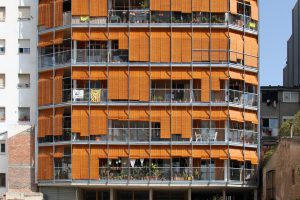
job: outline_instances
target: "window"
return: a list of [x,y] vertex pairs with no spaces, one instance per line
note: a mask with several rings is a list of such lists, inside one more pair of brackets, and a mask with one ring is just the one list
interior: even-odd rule
[[22,20],[30,20],[31,17],[30,12],[30,7],[28,6],[20,6],[19,9],[19,18],[17,19]]
[[5,87],[5,74],[0,74],[0,89],[4,89]]
[[19,74],[18,77],[19,75],[19,79],[18,88],[30,88],[30,74]]
[[262,126],[263,132],[263,136],[278,136],[278,132],[279,120],[276,118],[264,118],[266,119],[262,119],[263,123],[263,128]]
[[19,107],[19,113],[18,111],[19,115],[19,121],[24,122],[29,122],[30,120],[30,108],[26,107]]
[[5,40],[4,39],[0,39],[0,54],[5,54]]
[[4,141],[2,142],[0,142],[0,153],[5,153],[6,152],[5,145]]
[[5,11],[5,7],[0,7],[0,21],[5,21],[5,15],[6,15]]
[[278,102],[278,92],[276,91],[262,91],[262,102],[265,103],[272,103],[274,101]]
[[6,187],[6,174],[4,173],[0,173],[0,187]]
[[19,39],[19,53],[22,54],[29,54],[30,52],[30,40],[28,39]]
[[251,6],[250,4],[246,2],[244,4],[244,2],[240,0],[240,1],[237,2],[237,8],[238,14],[244,15],[247,16],[251,16]]
[[268,171],[266,174],[266,191],[267,189],[266,194],[267,198],[265,199],[270,200],[275,200],[275,194],[276,196],[275,189],[275,184],[276,186],[275,179],[275,172],[273,169],[272,171]]
[[283,92],[283,102],[292,103],[292,102],[296,103],[299,102],[299,93],[297,92]]
[[5,121],[5,108],[4,107],[0,107],[0,121]]

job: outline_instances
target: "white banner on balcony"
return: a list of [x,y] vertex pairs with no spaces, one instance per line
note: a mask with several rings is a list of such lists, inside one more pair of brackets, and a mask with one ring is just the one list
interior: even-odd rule
[[73,90],[73,98],[83,98],[84,96],[84,90]]

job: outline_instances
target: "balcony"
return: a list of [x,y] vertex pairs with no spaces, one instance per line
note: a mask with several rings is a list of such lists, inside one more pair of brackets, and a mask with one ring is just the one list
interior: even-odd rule
[[199,89],[192,89],[194,90],[186,89],[151,89],[151,101],[154,102],[168,102],[181,103],[196,102],[200,102],[201,100],[201,90]]
[[234,129],[230,129],[228,133],[228,141],[232,143],[237,143],[254,144],[258,144],[258,132],[253,131],[249,130],[242,130]]
[[[234,168],[218,167],[158,167],[152,164],[151,167],[147,166],[139,167],[99,167],[99,174],[100,180],[115,181],[126,181],[133,182],[137,181],[150,182],[184,182],[211,181],[218,181],[239,182],[243,182],[249,185],[255,185],[256,179],[255,173],[256,173],[255,169]],[[231,176],[227,177],[226,176],[227,169],[230,175]]]
[[241,105],[252,107],[257,107],[258,105],[258,94],[250,93],[237,90],[233,90],[229,89],[230,90],[222,89],[219,91],[212,91],[211,94],[211,101],[215,103],[219,103],[228,102],[232,104]]
[[83,103],[86,102],[96,103],[105,102],[107,101],[107,89],[99,88],[94,88],[90,89],[84,88],[77,88],[72,90],[73,98],[73,102]]
[[193,142],[200,143],[212,143],[225,142],[226,140],[225,135],[226,129],[224,128],[215,128],[217,129],[211,128],[213,129],[205,128],[196,128],[194,129],[193,130]]
[[235,26],[241,27],[245,27],[245,29],[248,29],[253,31],[257,31],[258,29],[258,22],[252,19],[248,16],[242,15],[240,14],[236,15],[232,15],[232,13],[229,17],[229,24]]

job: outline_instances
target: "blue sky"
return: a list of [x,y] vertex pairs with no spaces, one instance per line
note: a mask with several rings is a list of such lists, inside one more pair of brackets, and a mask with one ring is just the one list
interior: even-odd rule
[[292,16],[291,12],[297,0],[260,0],[260,55],[261,85],[282,85],[282,71],[286,61],[287,53],[287,47],[286,43],[290,36],[292,31]]

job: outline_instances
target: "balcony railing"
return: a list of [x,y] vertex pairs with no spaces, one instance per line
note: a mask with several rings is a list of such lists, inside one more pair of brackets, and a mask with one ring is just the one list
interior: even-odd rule
[[70,180],[72,176],[71,175],[71,170],[70,168],[60,167],[55,167],[54,169],[55,179],[58,180]]
[[[255,184],[256,178],[255,173],[255,169],[232,168],[220,167],[155,167],[151,166],[151,167],[147,165],[142,167],[99,167],[99,174],[100,180],[117,181],[138,181],[163,182],[167,181],[169,182],[194,181],[227,181],[229,182],[234,181],[243,182],[249,184]],[[229,175],[227,178],[226,175],[228,169]]]
[[87,102],[96,103],[103,102],[107,101],[107,89],[99,88],[85,89],[87,88],[77,88],[72,90],[73,92],[73,102]]
[[249,130],[242,130],[234,129],[230,129],[228,133],[228,140],[229,142],[238,143],[243,143],[245,142],[247,144],[257,144],[258,134],[257,132]]
[[241,91],[235,90],[230,90],[222,89],[218,91],[212,91],[211,94],[211,101],[216,103],[229,102],[233,104],[241,105],[250,106],[256,107],[258,104],[258,95],[253,93],[249,93]]
[[193,130],[193,140],[194,142],[205,143],[211,143],[224,142],[226,141],[225,134],[226,129],[224,128],[208,129],[210,128],[196,128],[194,129]]
[[239,15],[233,15],[231,14],[229,18],[229,24],[240,27],[244,27],[244,25],[246,29],[254,30],[257,31],[258,29],[258,22],[252,19],[251,18],[251,17],[243,15],[237,14]]
[[201,90],[199,89],[192,89],[194,90],[186,89],[151,89],[151,101],[154,102],[172,102],[182,103],[193,102],[200,102],[201,100]]
[[117,63],[120,62],[128,62],[128,50],[112,49],[113,50],[101,49],[77,49],[79,50],[74,50],[73,57],[73,64],[80,63],[86,64],[87,63],[99,63],[104,62],[102,63],[109,62]]

